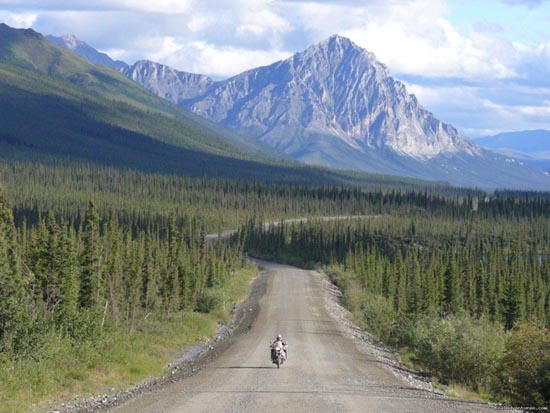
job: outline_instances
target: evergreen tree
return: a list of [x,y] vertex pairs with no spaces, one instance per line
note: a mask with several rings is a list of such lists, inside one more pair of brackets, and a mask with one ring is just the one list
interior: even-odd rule
[[101,276],[102,248],[100,242],[100,235],[99,230],[100,218],[94,203],[90,200],[85,217],[85,223],[83,241],[83,250],[81,256],[81,272],[79,302],[80,307],[85,308],[94,308],[101,305],[100,301],[102,297],[102,281]]
[[26,326],[28,310],[27,304],[28,278],[23,276],[23,271],[15,240],[15,229],[13,225],[13,216],[0,187],[0,351],[11,350],[17,352],[17,335],[19,331],[24,331]]

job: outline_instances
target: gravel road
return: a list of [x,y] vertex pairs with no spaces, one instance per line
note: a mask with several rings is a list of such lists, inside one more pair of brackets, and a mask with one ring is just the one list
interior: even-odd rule
[[[158,413],[193,412],[388,412],[472,412],[494,411],[490,406],[446,398],[434,392],[411,385],[411,381],[394,373],[383,358],[362,341],[351,336],[337,315],[328,312],[331,289],[324,276],[314,271],[307,271],[284,265],[258,261],[266,274],[266,294],[259,300],[260,308],[255,322],[248,327],[221,356],[192,376],[144,394],[110,411],[121,413],[152,412]],[[289,360],[279,369],[269,361],[269,343],[278,332],[289,341]]]

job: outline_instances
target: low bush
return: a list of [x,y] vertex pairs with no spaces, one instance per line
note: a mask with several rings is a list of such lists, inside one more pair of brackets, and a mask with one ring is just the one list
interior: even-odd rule
[[419,318],[413,326],[410,336],[412,350],[421,362],[429,368],[432,373],[444,380],[467,384],[475,389],[486,388],[490,387],[500,361],[504,354],[506,337],[501,327],[482,319],[474,319],[463,313],[456,316],[452,315],[442,318],[436,314],[429,314]]
[[512,330],[510,338],[505,347],[505,354],[498,372],[499,381],[497,391],[515,406],[550,407],[550,333],[535,326],[525,324],[517,326]]
[[207,288],[198,298],[195,304],[194,310],[201,313],[208,313],[212,312],[218,308],[221,304],[222,300],[218,291],[212,290]]
[[380,295],[367,293],[362,308],[362,315],[369,332],[373,335],[374,338],[380,341],[391,345],[395,345],[399,338],[396,334],[397,330],[397,314],[394,309],[393,304],[390,300]]

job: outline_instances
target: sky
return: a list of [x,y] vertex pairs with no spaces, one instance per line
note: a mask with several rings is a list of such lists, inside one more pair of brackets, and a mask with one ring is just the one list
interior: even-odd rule
[[32,28],[41,33],[55,35],[72,34],[94,47],[130,64],[142,59],[153,60],[184,71],[206,74],[216,79],[226,78],[246,70],[284,59],[334,34],[345,36],[374,54],[389,68],[391,75],[405,83],[409,92],[417,96],[421,104],[440,119],[457,127],[464,135],[473,138],[509,131],[533,129],[550,129],[550,0],[219,0],[0,0],[0,20],[13,27]]

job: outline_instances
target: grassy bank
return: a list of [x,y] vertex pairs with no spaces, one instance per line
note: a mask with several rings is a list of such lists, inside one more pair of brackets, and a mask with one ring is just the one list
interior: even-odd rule
[[77,395],[82,396],[104,393],[111,388],[121,389],[136,383],[147,377],[163,375],[167,364],[179,354],[183,346],[206,341],[214,335],[219,327],[218,323],[230,321],[233,305],[245,297],[250,283],[257,273],[256,267],[251,264],[232,276],[224,288],[212,288],[208,294],[212,298],[208,313],[185,311],[162,317],[144,319],[131,331],[122,331],[107,325],[102,335],[94,340],[75,345],[68,338],[53,334],[45,336],[39,353],[13,360],[7,357],[0,359],[0,412],[10,413],[36,411],[46,411]]

